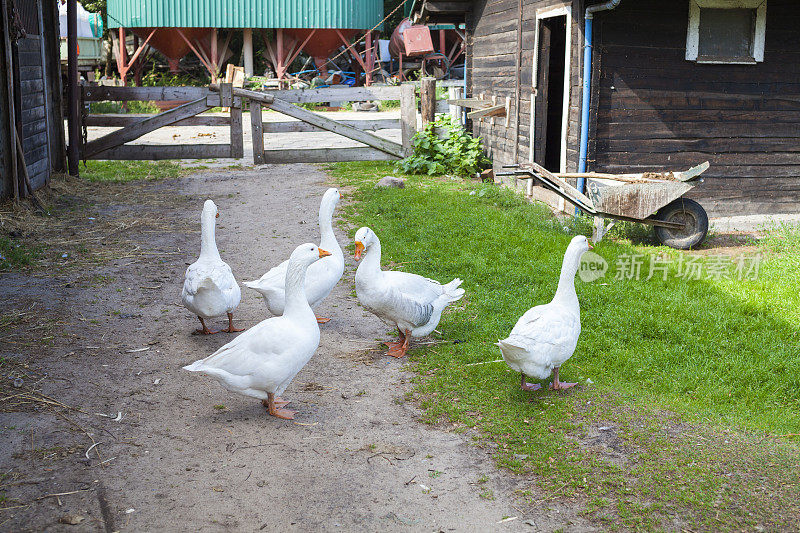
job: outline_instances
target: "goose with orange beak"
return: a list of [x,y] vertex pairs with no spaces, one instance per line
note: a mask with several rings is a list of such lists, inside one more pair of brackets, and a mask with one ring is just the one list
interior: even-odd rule
[[184,306],[198,316],[202,327],[194,332],[202,335],[216,333],[207,327],[206,320],[227,313],[228,327],[220,331],[232,333],[244,330],[234,328],[232,312],[241,301],[241,291],[229,265],[222,260],[218,251],[215,240],[215,224],[219,214],[216,204],[211,200],[206,200],[201,216],[201,251],[198,260],[187,268],[181,298]]
[[279,398],[297,374],[311,358],[319,346],[320,332],[316,317],[308,302],[305,292],[305,277],[309,266],[332,254],[310,243],[297,247],[291,255],[287,267],[285,282],[286,301],[283,315],[262,321],[208,357],[185,366],[185,370],[203,373],[214,378],[227,390],[261,400],[270,415],[285,419],[292,419],[295,413],[285,408],[288,402]]
[[356,292],[361,305],[389,325],[396,328],[399,334],[399,342],[386,344],[389,348],[387,355],[399,358],[406,355],[411,337],[420,337],[430,334],[438,325],[443,311],[449,304],[458,300],[464,295],[464,289],[460,288],[462,281],[457,278],[446,284],[414,274],[396,271],[383,271],[380,264],[381,256],[381,247],[379,239],[370,228],[362,227],[355,234],[355,259],[360,262],[355,277]]
[[542,380],[548,378],[552,373],[554,377],[550,389],[561,390],[573,387],[577,383],[564,383],[559,380],[560,366],[572,356],[576,348],[581,329],[580,316],[580,307],[575,288],[574,278],[579,268],[581,256],[592,247],[585,236],[579,235],[572,239],[565,253],[556,294],[550,303],[531,308],[517,321],[508,338],[498,342],[503,358],[510,368],[521,373],[521,390],[534,391],[540,389],[541,385],[526,382],[526,376]]

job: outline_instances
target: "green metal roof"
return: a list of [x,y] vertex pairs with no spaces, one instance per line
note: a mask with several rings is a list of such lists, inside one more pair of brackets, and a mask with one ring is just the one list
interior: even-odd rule
[[216,28],[331,28],[370,29],[383,19],[383,0],[107,0],[108,28],[125,27],[193,27]]

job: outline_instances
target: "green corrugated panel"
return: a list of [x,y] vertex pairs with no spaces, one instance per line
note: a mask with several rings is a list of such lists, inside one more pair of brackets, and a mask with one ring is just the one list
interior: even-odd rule
[[110,28],[122,27],[200,27],[223,28],[339,28],[368,29],[379,23],[383,17],[383,0],[107,0],[108,24]]

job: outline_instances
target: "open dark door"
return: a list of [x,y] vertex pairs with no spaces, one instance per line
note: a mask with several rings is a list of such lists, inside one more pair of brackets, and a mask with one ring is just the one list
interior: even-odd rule
[[563,134],[562,127],[563,123],[566,38],[567,16],[555,16],[539,20],[538,62],[537,67],[537,87],[534,134],[534,161],[552,172],[559,172],[561,165],[561,147]]

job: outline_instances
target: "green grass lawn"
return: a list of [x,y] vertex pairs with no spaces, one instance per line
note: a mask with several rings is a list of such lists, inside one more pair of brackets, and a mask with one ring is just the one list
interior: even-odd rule
[[[589,233],[585,220],[565,226],[542,207],[529,204],[513,193],[490,185],[445,178],[408,177],[406,190],[372,188],[376,180],[395,171],[385,163],[332,164],[328,171],[350,190],[352,201],[344,210],[353,234],[359,226],[368,225],[381,237],[384,266],[392,262],[406,270],[444,281],[460,276],[467,294],[440,322],[441,343],[412,350],[410,367],[418,373],[414,395],[424,410],[426,420],[470,433],[478,445],[497,444],[497,461],[531,483],[530,491],[522,491],[534,506],[547,507],[547,501],[564,498],[584,506],[584,516],[605,526],[644,529],[800,528],[800,438],[800,295],[800,232],[783,228],[740,256],[693,255],[616,238],[601,242],[594,250],[611,265],[605,278],[588,284],[575,277],[582,315],[582,332],[575,355],[563,366],[561,377],[581,384],[568,393],[519,391],[519,376],[502,363],[495,341],[506,336],[519,316],[532,306],[549,302],[555,292],[564,252],[575,232]],[[642,261],[642,279],[615,279],[616,266],[635,256]],[[665,281],[660,274],[646,281],[651,256],[662,253],[670,262]],[[678,277],[689,261],[699,261],[704,274],[697,280]],[[759,264],[757,279],[740,279],[734,268],[741,259],[748,268]],[[714,278],[715,265],[727,265],[729,277]]]

